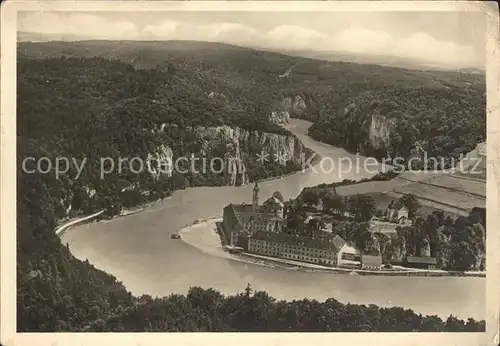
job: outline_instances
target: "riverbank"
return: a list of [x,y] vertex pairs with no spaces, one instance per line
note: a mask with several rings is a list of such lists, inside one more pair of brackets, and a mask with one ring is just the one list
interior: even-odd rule
[[311,164],[307,167],[301,170],[296,171],[277,176],[273,176],[266,178],[256,180],[257,183],[265,182],[282,179],[296,174],[304,174],[310,172],[314,167],[315,166],[321,162],[322,158],[322,156],[316,152],[312,152],[314,156],[310,163]]
[[100,211],[95,213],[84,217],[80,217],[75,219],[71,219],[64,223],[55,230],[56,235],[62,235],[64,231],[68,230],[71,227],[75,225],[80,225],[84,223],[92,220],[96,218],[100,215],[104,213],[104,209]]
[[99,221],[98,216],[102,215],[106,210],[102,210],[97,212],[90,215],[72,218],[67,220],[61,220],[62,223],[55,230],[56,235],[62,236],[64,232],[73,226],[79,226],[84,224],[90,221],[94,221],[101,222],[110,221],[119,218],[132,215],[146,210],[161,202],[170,198],[170,196],[165,198],[139,205],[135,207],[131,208],[122,209],[121,213],[110,218],[100,219]]
[[123,217],[135,214],[144,211],[157,205],[161,203],[166,200],[170,199],[171,195],[164,198],[161,198],[154,201],[141,204],[131,208],[123,208],[119,215],[117,215],[113,216],[113,219],[121,217]]
[[231,254],[224,248],[222,239],[216,223],[223,221],[220,217],[206,220],[197,220],[192,224],[183,228],[178,232],[182,240],[188,244],[197,248],[203,252],[209,254],[219,257],[247,263],[296,270],[314,272],[327,272],[339,274],[375,275],[382,276],[409,276],[432,277],[486,277],[486,272],[461,272],[438,270],[428,270],[400,267],[390,270],[378,270],[348,269],[336,267],[330,267],[307,263],[279,258],[265,256],[243,252],[239,254]]
[[[170,195],[164,198],[161,198],[154,201],[148,202],[129,208],[123,208],[120,213],[111,217],[99,220],[96,222],[109,222],[119,218],[132,215],[151,209],[156,206],[162,204],[163,202],[172,198],[174,194],[192,188],[196,188],[201,186],[194,186],[172,191]],[[291,172],[282,175],[265,178],[257,180],[256,182],[261,183],[280,180],[284,178],[299,174],[305,174],[311,171],[315,165],[316,165],[320,162],[322,157],[319,153],[312,151],[314,157],[311,161],[311,165],[304,169]],[[64,222],[57,229],[61,228],[69,224],[73,225],[73,223],[80,225],[80,221],[92,219],[99,215],[103,214],[104,210],[97,213],[87,216],[62,221]],[[245,184],[245,186],[250,184]]]

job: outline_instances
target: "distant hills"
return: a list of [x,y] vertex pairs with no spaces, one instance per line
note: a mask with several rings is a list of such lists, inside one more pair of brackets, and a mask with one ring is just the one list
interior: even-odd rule
[[[262,51],[274,52],[287,55],[315,59],[319,60],[349,62],[363,64],[370,64],[420,70],[440,70],[455,71],[465,73],[470,73],[483,74],[484,70],[476,67],[454,68],[445,68],[434,63],[430,62],[420,61],[415,59],[386,55],[364,54],[340,51],[297,50],[276,49],[256,46],[257,47],[246,47]],[[88,41],[89,39],[83,36],[76,34],[57,34],[35,33],[19,31],[18,34],[18,42],[37,42],[60,41]]]
[[[37,35],[19,33],[17,73],[17,156],[90,158],[82,179],[73,179],[74,168],[60,179],[48,174],[23,174],[19,165],[17,193],[17,329],[21,331],[137,331],[137,321],[144,322],[146,330],[184,330],[218,330],[227,326],[213,323],[213,311],[184,310],[186,299],[219,299],[214,291],[172,297],[181,310],[167,301],[166,311],[179,311],[179,315],[159,319],[154,306],[144,305],[148,297],[134,297],[113,277],[74,257],[55,235],[54,229],[61,218],[105,209],[108,216],[120,213],[122,209],[167,196],[173,191],[189,186],[222,185],[227,177],[214,174],[163,175],[135,174],[131,168],[110,174],[103,180],[96,172],[101,157],[156,157],[160,159],[202,151],[217,158],[230,154],[246,163],[246,171],[258,178],[298,170],[293,165],[255,164],[256,153],[261,153],[263,144],[278,152],[287,149],[297,154],[303,151],[299,142],[273,121],[296,116],[313,121],[311,134],[314,138],[352,150],[357,148],[379,158],[389,152],[407,157],[420,157],[423,149],[447,162],[462,152],[469,152],[486,137],[485,84],[483,74],[417,70],[348,62],[321,60],[218,43],[186,41],[84,41],[77,35]],[[468,177],[456,177],[432,183],[449,192],[459,182],[475,195],[480,194],[485,185]],[[223,308],[217,321],[229,321],[243,311],[228,330],[245,330],[237,321],[248,321],[247,314],[261,316],[262,311],[236,309],[236,315],[222,305],[213,303]],[[443,201],[437,189],[429,183],[425,199]],[[463,194],[456,193],[448,203],[460,204]],[[312,320],[327,320],[336,318],[322,313]],[[296,323],[287,323],[275,330],[290,330]],[[353,321],[349,330],[358,330],[359,321]],[[479,329],[469,320],[467,328]],[[434,330],[445,327],[439,322]]]
[[[18,57],[32,59],[59,58],[64,57],[117,59],[141,69],[155,68],[169,72],[176,71],[191,76],[183,81],[189,89],[190,79],[197,81],[199,92],[231,94],[231,98],[244,100],[261,116],[275,112],[282,112],[284,118],[291,116],[313,121],[310,133],[313,138],[337,146],[380,158],[388,154],[401,155],[406,158],[413,157],[416,150],[424,151],[448,161],[474,149],[477,144],[485,140],[486,119],[485,115],[486,91],[484,73],[472,68],[462,69],[463,73],[456,71],[420,70],[397,67],[339,61],[320,60],[310,57],[294,56],[267,50],[260,50],[221,43],[190,41],[139,41],[80,40],[73,42],[52,41],[48,42],[19,42],[18,47]],[[334,59],[336,54],[311,52],[293,52],[299,54]],[[377,57],[383,60],[389,61],[387,57]],[[347,54],[340,58],[350,59]]]
[[270,49],[266,48],[258,47],[256,48],[267,51],[273,51],[289,55],[328,61],[337,61],[386,66],[389,66],[408,69],[423,70],[433,70],[454,71],[466,73],[484,73],[484,70],[475,67],[459,68],[443,67],[429,61],[423,61],[409,58],[386,55],[368,54],[364,54],[340,51],[287,50]]

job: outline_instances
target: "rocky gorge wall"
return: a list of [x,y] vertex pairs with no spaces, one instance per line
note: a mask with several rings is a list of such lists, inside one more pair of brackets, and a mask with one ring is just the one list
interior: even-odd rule
[[388,112],[380,105],[375,104],[371,105],[359,104],[355,101],[351,101],[345,106],[343,114],[345,121],[350,126],[364,132],[364,137],[358,144],[358,148],[361,152],[365,153],[367,149],[372,149],[386,151],[390,156],[391,140],[392,136],[397,124],[397,118],[393,112]]
[[[307,110],[306,99],[300,95],[289,95],[275,100],[267,107],[263,107],[268,114],[263,116],[263,129],[250,130],[244,125],[237,124],[213,126],[185,126],[172,122],[165,122],[143,131],[148,134],[144,146],[150,148],[139,157],[147,164],[142,172],[131,174],[129,162],[115,163],[114,171],[106,175],[105,180],[90,177],[67,183],[64,195],[59,198],[61,209],[66,217],[93,212],[97,208],[114,210],[111,214],[120,213],[121,209],[164,197],[175,190],[191,186],[235,186],[248,184],[251,180],[268,178],[294,172],[301,168],[301,162],[311,154],[294,135],[285,133],[266,131],[265,123],[288,125],[290,117],[299,115]],[[206,92],[206,97],[213,102],[222,105],[238,107],[232,98],[220,92]],[[196,158],[193,172],[190,158]],[[259,160],[264,155],[265,163]],[[209,165],[214,162],[214,169]],[[177,169],[182,169],[180,175]]]
[[[369,107],[365,104],[352,100],[347,103],[343,110],[343,115],[344,121],[350,125],[366,132],[366,138],[364,142],[359,144],[362,151],[370,147],[376,150],[388,150],[391,146],[391,134],[395,129],[397,122],[397,116],[396,112],[387,112],[383,106],[377,106]],[[302,118],[309,111],[312,106],[310,101],[305,97],[301,95],[290,95],[276,100],[276,111],[273,111],[269,117],[270,122],[278,124],[288,124],[291,117]],[[332,110],[321,114],[324,120],[336,116]],[[315,116],[320,116],[320,113]]]
[[[198,157],[206,157],[207,159],[216,157],[223,160],[224,164],[224,171],[223,173],[226,185],[235,186],[238,182],[241,184],[247,184],[249,180],[246,160],[258,161],[259,155],[265,154],[270,162],[278,155],[284,158],[288,161],[299,163],[304,152],[304,147],[300,141],[293,135],[286,135],[257,131],[251,131],[238,127],[224,126],[204,127],[197,127],[189,129],[189,134],[194,136],[199,152],[192,154]],[[170,147],[161,145],[152,155],[162,161],[173,162],[176,160],[173,151]],[[171,176],[174,167],[170,167],[164,174]],[[275,161],[279,164],[286,165],[286,162],[280,161]],[[155,178],[160,176],[156,173]]]
[[[149,164],[143,172],[125,179],[118,178],[110,174],[105,179],[115,179],[120,181],[120,189],[115,192],[118,196],[129,193],[135,194],[139,193],[146,197],[150,195],[155,190],[164,188],[177,189],[170,184],[159,184],[185,174],[192,175],[191,162],[184,160],[194,156],[197,160],[195,165],[198,185],[214,184],[208,180],[218,176],[216,185],[238,186],[248,184],[250,180],[251,167],[260,167],[273,164],[274,168],[269,168],[270,174],[274,172],[276,165],[280,166],[287,173],[291,172],[289,166],[291,162],[299,168],[302,161],[309,153],[300,140],[291,134],[285,135],[260,131],[251,131],[235,126],[222,125],[220,126],[185,128],[185,137],[189,139],[189,148],[194,149],[185,152],[181,160],[179,154],[179,147],[175,148],[166,144],[162,144],[153,149],[144,160],[148,160]],[[98,188],[94,188],[92,182],[82,182],[81,180],[77,182],[84,185],[75,192],[71,185],[66,189],[67,193],[60,199],[61,209],[65,210],[65,217],[70,216],[70,212],[77,213],[77,207],[72,212],[72,206],[76,198],[88,201],[96,207],[102,208],[102,200],[117,206],[117,214],[121,211],[120,203],[116,199],[112,201],[108,198],[109,191],[104,191]],[[178,126],[170,124],[162,124],[155,132],[160,136],[165,129]],[[217,172],[206,172],[210,169],[210,163],[212,159],[224,166],[216,166]],[[258,162],[260,155],[266,155],[266,162]],[[122,170],[127,171],[128,162],[123,162]],[[177,169],[184,170],[180,174],[176,174]],[[279,157],[284,158],[284,161],[276,159]],[[114,171],[120,171],[116,166]],[[205,165],[204,170],[200,165]]]
[[269,117],[269,122],[279,124],[281,125],[288,124],[291,117],[301,117],[306,111],[308,107],[306,101],[304,97],[300,95],[289,96],[283,97],[275,101],[275,111],[272,111]]

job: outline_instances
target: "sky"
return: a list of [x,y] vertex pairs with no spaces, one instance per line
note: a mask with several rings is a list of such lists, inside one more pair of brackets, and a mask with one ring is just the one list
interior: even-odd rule
[[18,32],[34,33],[71,39],[79,38],[84,39],[157,40],[194,40],[229,43],[245,46],[289,50],[308,50],[392,56],[413,59],[446,67],[484,67],[486,18],[484,13],[478,12],[304,12],[219,12],[172,11],[166,12],[20,12],[18,16]]

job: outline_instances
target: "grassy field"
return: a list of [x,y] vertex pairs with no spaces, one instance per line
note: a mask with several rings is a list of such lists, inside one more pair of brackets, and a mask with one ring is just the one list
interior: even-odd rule
[[395,189],[394,192],[402,195],[413,193],[419,198],[444,204],[455,206],[461,209],[470,209],[476,206],[484,207],[485,203],[485,199],[464,193],[455,191],[449,189],[418,183],[413,183],[400,188]]
[[453,175],[444,175],[439,177],[438,177],[422,182],[422,184],[427,184],[431,186],[436,186],[455,191],[473,195],[482,198],[486,198],[486,184],[483,182],[478,180],[466,179],[460,178]]
[[457,175],[457,173],[447,174],[436,172],[422,173],[406,172],[389,181],[374,181],[337,187],[336,192],[340,195],[346,196],[357,194],[367,194],[373,197],[376,201],[377,205],[377,209],[385,210],[390,202],[399,198],[405,194],[416,194],[422,207],[419,209],[418,214],[425,215],[437,210],[441,210],[447,215],[453,216],[462,215],[467,215],[469,210],[474,207],[485,207],[486,203],[486,184],[484,180],[476,179]]
[[[460,209],[449,207],[448,206],[421,199],[419,200],[421,207],[417,212],[417,216],[421,216],[424,217],[429,214],[435,211],[443,211],[445,216],[455,217],[459,215],[467,216],[468,212]],[[374,193],[368,194],[376,200],[377,209],[384,211],[390,203],[390,202],[398,199],[402,196],[394,192],[388,192],[386,193]]]
[[403,179],[397,177],[397,178],[387,181],[371,181],[357,184],[341,186],[337,187],[336,190],[337,194],[342,195],[366,194],[377,193],[388,191],[410,184],[411,182],[407,180]]
[[484,156],[479,159],[479,162],[473,160],[473,163],[470,169],[466,170],[463,172],[454,172],[452,175],[457,177],[468,178],[476,180],[486,181],[487,167],[487,160]]

